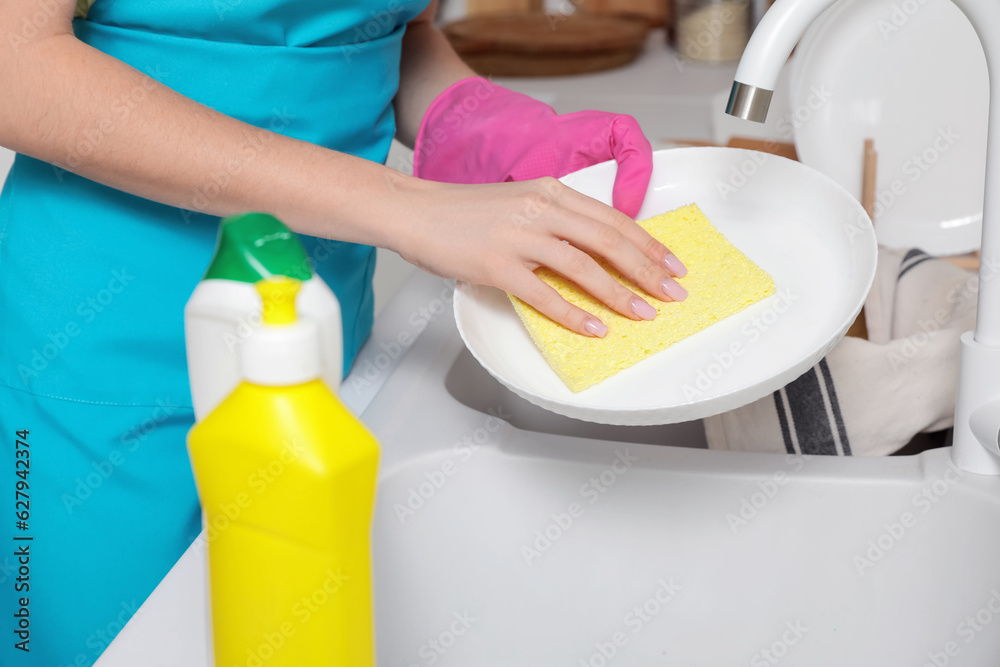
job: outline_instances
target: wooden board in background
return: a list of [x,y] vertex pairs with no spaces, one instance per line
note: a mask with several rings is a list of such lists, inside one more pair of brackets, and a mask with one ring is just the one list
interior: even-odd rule
[[480,74],[499,76],[557,76],[599,71],[624,65],[635,59],[642,50],[649,27],[643,19],[600,15],[497,14],[469,18],[444,26],[444,33],[463,60]]
[[577,8],[580,13],[633,16],[641,17],[649,23],[650,27],[656,28],[669,26],[671,19],[671,0],[577,0]]
[[487,14],[534,13],[542,13],[544,9],[544,0],[466,0],[466,16],[471,17]]

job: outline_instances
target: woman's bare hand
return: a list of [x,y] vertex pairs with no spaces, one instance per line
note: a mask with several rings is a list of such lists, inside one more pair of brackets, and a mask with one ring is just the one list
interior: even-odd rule
[[552,177],[532,181],[483,185],[457,185],[429,182],[415,196],[406,231],[394,249],[412,263],[438,275],[497,287],[513,294],[558,323],[583,335],[603,337],[608,327],[590,313],[567,302],[533,272],[540,267],[547,267],[572,281],[617,312],[634,320],[655,318],[657,309],[609,275],[593,257],[600,257],[650,294],[664,301],[682,301],[688,294],[673,278],[685,276],[686,268],[674,254],[627,216],[606,205],[577,192]]

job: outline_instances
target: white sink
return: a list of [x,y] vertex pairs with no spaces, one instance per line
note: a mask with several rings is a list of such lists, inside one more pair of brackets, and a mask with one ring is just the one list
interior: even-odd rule
[[[840,459],[707,451],[699,423],[637,428],[596,426],[541,412],[496,384],[465,352],[452,320],[447,283],[419,272],[380,316],[373,334],[342,394],[382,441],[383,459],[373,538],[378,664],[387,667],[425,666],[525,667],[635,665],[705,666],[734,665],[995,665],[1000,651],[1000,479],[955,472],[946,448],[911,457]],[[99,661],[98,666],[205,665],[204,568],[196,542]],[[425,320],[432,320],[408,350],[392,345],[403,334],[416,335]]]

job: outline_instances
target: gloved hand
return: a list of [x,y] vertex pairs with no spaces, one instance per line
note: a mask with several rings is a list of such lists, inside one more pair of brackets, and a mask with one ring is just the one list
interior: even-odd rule
[[466,184],[529,180],[547,176],[560,177],[584,167],[611,159],[619,163],[613,191],[613,206],[633,219],[641,207],[652,172],[652,149],[635,119],[630,116],[593,111],[559,115],[549,106],[524,95],[506,89],[480,77],[459,80],[434,99],[422,121],[415,144],[414,175],[427,180]]

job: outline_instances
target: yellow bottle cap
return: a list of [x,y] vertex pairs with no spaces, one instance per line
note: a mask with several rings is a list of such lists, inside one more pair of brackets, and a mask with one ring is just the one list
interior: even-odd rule
[[243,378],[250,383],[269,386],[292,386],[311,381],[321,376],[322,360],[318,325],[309,316],[298,318],[296,311],[296,296],[301,286],[300,281],[280,275],[275,275],[254,284],[263,300],[263,325],[254,330],[241,346],[241,365]]
[[266,325],[283,325],[295,323],[297,319],[296,314],[295,300],[301,284],[298,280],[279,275],[270,277],[257,282],[255,286],[263,301],[263,320]]

